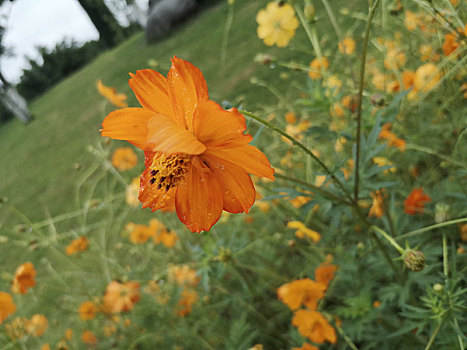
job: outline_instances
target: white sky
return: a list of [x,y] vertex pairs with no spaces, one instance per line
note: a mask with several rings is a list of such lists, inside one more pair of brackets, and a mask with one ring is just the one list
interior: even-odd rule
[[[3,40],[5,46],[12,49],[14,56],[1,59],[1,70],[7,80],[17,83],[22,73],[22,69],[28,66],[24,54],[36,59],[36,46],[54,47],[56,43],[61,41],[65,38],[74,39],[79,42],[85,42],[89,40],[98,39],[98,33],[86,13],[81,7],[77,0],[15,0],[12,4],[7,28]],[[147,1],[137,1],[142,7],[147,6]]]

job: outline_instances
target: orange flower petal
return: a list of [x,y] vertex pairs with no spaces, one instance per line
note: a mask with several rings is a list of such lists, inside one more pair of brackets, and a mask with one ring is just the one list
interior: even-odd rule
[[229,212],[234,213],[248,212],[255,200],[255,196],[256,192],[252,180],[245,170],[225,160],[212,156],[204,158],[219,183],[223,191],[224,201],[223,209]]
[[[138,198],[143,204],[142,208],[150,207],[153,212],[159,209],[166,210],[170,210],[174,207],[175,192],[175,188],[173,188],[168,191],[162,188],[158,190],[156,185],[150,183],[152,176],[150,175],[151,169],[146,168],[141,176],[141,185]],[[149,158],[148,154],[146,158]],[[148,153],[153,153],[151,152],[145,152]]]
[[130,77],[129,84],[139,102],[143,108],[149,109],[155,112],[169,116],[174,116],[174,112],[172,106],[167,90],[167,79],[159,73],[151,69],[137,70],[135,74],[130,73]]
[[219,219],[223,209],[223,192],[215,176],[209,170],[197,165],[190,164],[190,168],[186,178],[185,183],[178,185],[175,200],[176,211],[179,218],[192,232],[208,231]]
[[190,131],[192,128],[192,120],[194,112],[199,102],[204,101],[209,99],[208,91],[206,82],[202,73],[199,69],[190,63],[181,59],[174,57],[172,60],[172,65],[168,73],[167,79],[168,85],[168,92],[173,104],[175,115],[184,119],[179,120],[179,123],[186,126]]
[[125,108],[111,112],[104,120],[102,124],[103,129],[101,131],[101,136],[107,136],[113,139],[125,140],[131,143],[137,147],[143,149],[147,146],[147,132],[148,134],[147,125],[148,121],[155,113],[151,110],[140,108]]
[[219,148],[207,149],[204,154],[209,157],[212,156],[220,158],[237,165],[249,173],[259,176],[273,179],[274,171],[265,155],[255,147],[250,145],[245,145],[241,146],[224,148]]
[[153,151],[162,152],[168,154],[178,153],[195,154],[200,154],[206,150],[206,146],[199,142],[193,134],[178,124],[170,117],[161,114],[157,114],[150,118],[147,124],[148,132],[147,141]]
[[240,146],[251,142],[252,136],[243,134],[246,129],[245,117],[235,109],[231,111],[227,111],[221,108],[218,104],[210,100],[200,102],[195,112],[193,119],[193,132],[198,139],[208,148],[219,147]]

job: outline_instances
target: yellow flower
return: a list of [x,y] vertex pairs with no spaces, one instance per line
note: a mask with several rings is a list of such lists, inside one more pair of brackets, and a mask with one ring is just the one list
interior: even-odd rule
[[396,167],[395,167],[393,162],[389,161],[387,158],[383,157],[375,157],[371,160],[380,167],[388,166],[392,166],[391,168],[384,170],[384,174],[386,174],[390,172],[395,173],[396,171]]
[[406,28],[410,31],[411,31],[415,30],[418,24],[419,20],[417,14],[411,11],[406,11],[405,14],[405,22]]
[[155,244],[161,243],[168,248],[172,248],[175,244],[178,239],[176,232],[172,230],[170,231],[163,229],[163,230],[156,235],[155,235],[153,239]]
[[44,315],[36,314],[32,316],[31,320],[27,320],[26,323],[26,330],[28,334],[38,337],[44,334],[44,333],[48,327],[48,321],[47,319]]
[[404,65],[406,61],[406,57],[404,53],[396,49],[392,49],[387,52],[384,61],[384,67],[389,70],[395,69],[394,70],[400,69],[399,68],[403,65]]
[[296,113],[291,112],[287,112],[285,116],[286,122],[289,124],[295,124],[297,122],[297,118],[295,114]]
[[102,80],[97,80],[96,85],[98,92],[114,105],[120,108],[124,108],[128,106],[126,102],[125,101],[127,98],[126,94],[120,93],[119,95],[114,87],[110,87],[103,85]]
[[372,199],[372,206],[368,215],[369,216],[378,217],[378,218],[383,216],[384,214],[384,191],[382,190],[378,190],[374,192],[369,193]]
[[196,291],[188,289],[184,289],[181,294],[181,298],[178,303],[177,315],[183,317],[192,312],[192,306],[198,299],[198,294]]
[[136,154],[131,147],[121,147],[116,149],[112,156],[112,165],[120,171],[123,171],[131,169],[137,165],[138,158]]
[[275,44],[279,47],[285,47],[294,36],[299,23],[295,16],[295,12],[292,7],[288,4],[279,5],[277,2],[270,2],[265,9],[260,10],[257,15],[256,20],[259,25],[257,29],[258,37],[263,40],[266,45],[271,46]]
[[342,86],[342,81],[336,76],[338,75],[331,75],[323,82],[323,86],[327,89],[325,93],[327,97],[336,96]]
[[287,223],[287,227],[289,228],[296,229],[295,236],[301,239],[302,239],[306,236],[316,243],[320,240],[321,236],[319,233],[306,227],[302,222],[298,221],[291,221]]
[[354,52],[356,44],[355,43],[354,39],[350,38],[345,38],[338,43],[338,48],[341,53],[345,55],[350,55]]
[[129,206],[133,207],[137,207],[140,203],[138,198],[139,192],[140,182],[140,178],[136,176],[126,188],[126,202]]
[[321,57],[321,59],[316,58],[312,61],[310,63],[310,70],[308,74],[311,79],[318,79],[322,77],[321,71],[326,71],[329,66],[329,62],[325,57]]
[[431,63],[428,63],[421,66],[417,69],[415,73],[414,84],[414,88],[419,91],[426,92],[430,90],[435,87],[438,83],[441,77],[439,70],[437,66]]
[[168,278],[170,282],[175,283],[179,285],[183,285],[196,286],[199,282],[199,278],[196,274],[196,270],[191,269],[188,265],[178,266],[173,265],[169,263],[168,270]]

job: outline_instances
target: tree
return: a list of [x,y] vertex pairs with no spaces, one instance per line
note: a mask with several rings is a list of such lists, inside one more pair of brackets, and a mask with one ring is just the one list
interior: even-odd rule
[[86,12],[96,28],[98,30],[101,42],[108,47],[113,47],[126,36],[123,28],[119,24],[112,13],[106,5],[103,0],[77,0]]

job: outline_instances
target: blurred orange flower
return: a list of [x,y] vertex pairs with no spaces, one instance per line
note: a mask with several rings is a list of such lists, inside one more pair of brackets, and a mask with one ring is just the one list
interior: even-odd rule
[[319,311],[306,310],[302,309],[296,311],[294,316],[292,320],[292,324],[298,328],[299,333],[316,343],[322,343],[327,341],[333,344],[336,343],[337,339],[336,334],[334,329],[322,315]]
[[310,70],[308,74],[311,79],[318,79],[322,77],[322,72],[326,71],[329,66],[329,62],[326,57],[321,57],[321,59],[316,58],[312,61],[310,63]]
[[170,282],[175,283],[179,285],[183,285],[196,286],[199,282],[199,278],[197,274],[196,270],[192,269],[187,265],[178,266],[169,264],[168,269],[168,278]]
[[120,108],[124,108],[128,106],[126,102],[127,97],[125,94],[121,93],[119,94],[114,87],[109,87],[104,85],[100,79],[96,82],[96,85],[98,92],[114,105]]
[[39,337],[39,336],[43,335],[48,327],[48,322],[47,318],[43,315],[39,314],[34,314],[31,319],[26,321],[26,329],[27,333],[33,336]]
[[428,63],[421,66],[416,70],[414,80],[414,88],[418,91],[426,92],[430,90],[435,87],[438,83],[441,77],[438,67],[432,63]]
[[454,52],[460,45],[458,41],[457,40],[457,35],[453,33],[448,33],[450,34],[445,34],[445,39],[442,46],[443,54],[446,56],[448,56]]
[[112,156],[111,162],[114,167],[120,171],[125,171],[133,168],[137,165],[138,159],[136,154],[131,147],[121,147],[116,149]]
[[388,145],[396,147],[403,151],[405,150],[405,140],[399,138],[391,131],[392,125],[391,123],[387,123],[385,124],[384,124],[380,133],[379,138],[382,138],[388,140]]
[[325,263],[323,263],[318,266],[315,270],[315,279],[317,283],[321,283],[327,287],[332,280],[334,279],[335,273],[336,272],[338,268],[336,265]]
[[98,309],[97,305],[93,302],[89,301],[84,301],[80,306],[78,310],[79,314],[79,317],[83,320],[89,320],[94,319],[98,310]]
[[181,293],[181,297],[178,303],[177,315],[183,317],[189,314],[192,310],[192,306],[198,299],[198,294],[196,291],[188,289],[184,289]]
[[129,238],[130,242],[134,243],[135,244],[140,244],[144,243],[151,237],[155,235],[155,232],[152,230],[147,226],[139,224],[135,224],[130,222],[126,226],[126,230],[130,230],[130,234]]
[[260,10],[257,15],[256,20],[258,24],[257,33],[259,38],[263,40],[266,45],[271,46],[275,44],[279,47],[283,47],[287,46],[289,42],[295,35],[295,31],[299,24],[297,19],[295,16],[295,12],[291,5],[286,3],[281,4],[276,2],[270,2],[265,9]]
[[140,203],[138,199],[139,190],[140,182],[140,178],[136,176],[126,188],[126,202],[129,206],[133,207],[137,207]]
[[380,190],[376,190],[378,191],[371,192],[370,195],[372,199],[372,205],[369,212],[368,216],[378,217],[379,218],[383,216],[384,214],[384,191]]
[[89,330],[84,330],[81,337],[83,342],[88,345],[93,346],[97,344],[97,339],[93,332]]
[[5,292],[0,292],[0,324],[2,324],[5,319],[10,315],[14,314],[16,310],[16,306],[11,295]]
[[167,78],[150,69],[137,71],[135,75],[131,74],[130,85],[143,108],[130,108],[114,111],[107,116],[103,123],[102,135],[117,139],[127,140],[145,151],[145,169],[142,175],[139,199],[143,204],[143,208],[150,207],[153,211],[175,205],[178,218],[193,232],[207,231],[218,221],[223,210],[233,213],[248,212],[255,199],[255,189],[248,173],[273,179],[274,171],[264,154],[248,143],[252,141],[252,136],[244,133],[246,129],[245,118],[235,108],[229,111],[224,110],[214,101],[209,100],[206,82],[200,70],[187,61],[174,57]]
[[87,237],[83,236],[80,237],[72,241],[66,248],[66,253],[67,255],[71,255],[87,250],[89,245],[89,241]]
[[112,281],[107,287],[104,295],[103,300],[104,309],[108,312],[114,313],[118,313],[132,310],[134,306],[140,299],[139,283],[135,281],[131,281],[120,283],[116,281]]
[[311,310],[316,309],[319,298],[320,300],[324,295],[326,285],[314,281],[308,278],[296,280],[281,286],[277,289],[279,299],[288,306],[291,310],[295,310],[303,304],[304,305]]
[[411,215],[414,215],[418,213],[423,213],[424,205],[425,202],[429,202],[432,200],[431,199],[427,194],[423,193],[423,189],[421,188],[416,188],[412,190],[412,191],[409,195],[404,202],[404,212]]
[[168,248],[172,248],[174,246],[178,239],[176,232],[172,230],[170,231],[163,229],[163,230],[156,235],[155,235],[153,239],[155,244],[157,244],[161,243]]
[[36,274],[36,270],[34,269],[34,265],[30,262],[26,262],[18,267],[16,270],[14,279],[12,283],[12,287],[11,288],[13,292],[18,293],[25,294],[28,288],[33,288],[36,284],[35,278]]

